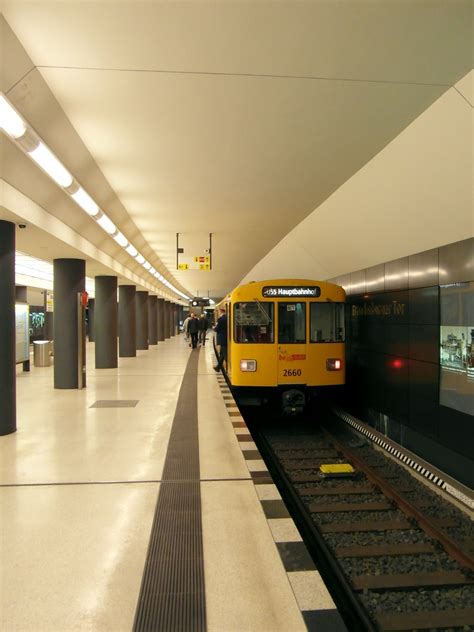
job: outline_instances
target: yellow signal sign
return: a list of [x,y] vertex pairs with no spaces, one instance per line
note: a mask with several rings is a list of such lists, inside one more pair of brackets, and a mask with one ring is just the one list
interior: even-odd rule
[[190,266],[186,263],[182,263],[178,264],[178,269],[181,270],[187,270],[189,267]]
[[199,268],[201,270],[210,270],[210,264],[208,263],[200,263]]
[[202,256],[198,257],[194,257],[194,261],[195,263],[208,264],[210,263],[210,257],[208,256]]

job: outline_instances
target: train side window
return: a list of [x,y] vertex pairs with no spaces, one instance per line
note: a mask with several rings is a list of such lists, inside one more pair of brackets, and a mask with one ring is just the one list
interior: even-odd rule
[[254,343],[258,344],[273,343],[274,339],[273,328],[273,315],[274,307],[273,302],[265,302],[256,301],[252,302],[239,302],[234,304],[234,340],[238,343]]
[[310,343],[344,342],[345,337],[344,314],[344,303],[332,303],[313,302],[310,306]]
[[278,302],[278,342],[287,344],[306,343],[306,304],[303,302]]

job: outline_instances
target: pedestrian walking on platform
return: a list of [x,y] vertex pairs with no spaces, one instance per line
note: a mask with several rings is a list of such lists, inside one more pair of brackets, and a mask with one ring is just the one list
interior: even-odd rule
[[217,365],[213,367],[216,372],[222,370],[224,362],[227,362],[227,317],[226,313],[225,308],[220,308],[220,315],[214,328],[214,330],[216,333],[216,343],[219,347],[219,357]]
[[186,342],[190,339],[189,338],[188,325],[191,318],[190,316],[187,316],[183,323],[183,330]]
[[190,320],[188,324],[188,331],[191,338],[191,344],[193,349],[197,347],[199,328],[199,323],[198,319],[194,313],[192,313]]
[[203,313],[200,318],[199,321],[199,342],[203,345],[201,346],[205,346],[206,337],[208,326],[208,322],[207,317],[205,313]]

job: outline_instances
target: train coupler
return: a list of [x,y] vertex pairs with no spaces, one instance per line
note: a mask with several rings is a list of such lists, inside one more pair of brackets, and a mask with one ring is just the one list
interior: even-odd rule
[[285,416],[292,416],[304,413],[304,410],[306,401],[305,400],[305,396],[303,392],[296,389],[289,389],[291,390],[284,391],[282,395],[282,414]]

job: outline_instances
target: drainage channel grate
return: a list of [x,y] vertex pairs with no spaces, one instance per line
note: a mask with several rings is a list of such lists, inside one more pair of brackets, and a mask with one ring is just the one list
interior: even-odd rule
[[206,617],[200,487],[197,405],[197,374],[199,354],[197,350],[191,354],[183,379],[171,432],[158,499],[155,512],[133,630],[137,632],[165,631],[174,632],[206,632]]

